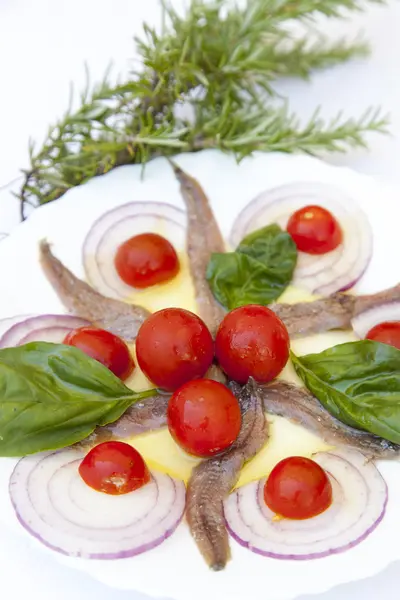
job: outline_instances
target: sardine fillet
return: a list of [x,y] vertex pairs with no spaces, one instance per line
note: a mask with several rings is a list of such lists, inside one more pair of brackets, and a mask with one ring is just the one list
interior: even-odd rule
[[230,449],[223,454],[202,462],[193,469],[187,488],[187,500],[186,517],[192,535],[201,553],[209,567],[214,570],[220,570],[224,568],[230,558],[229,538],[224,517],[223,503],[238,481],[242,467],[249,460],[263,447],[268,437],[267,425],[259,393],[253,383],[241,388],[233,384],[233,390],[239,401],[242,413],[242,423],[239,436]]
[[49,244],[43,240],[40,244],[40,263],[47,278],[67,310],[75,315],[88,320],[95,325],[111,332],[123,338],[129,342],[135,339],[140,326],[150,313],[144,308],[106,297],[97,292],[85,282],[79,279],[54,256]]

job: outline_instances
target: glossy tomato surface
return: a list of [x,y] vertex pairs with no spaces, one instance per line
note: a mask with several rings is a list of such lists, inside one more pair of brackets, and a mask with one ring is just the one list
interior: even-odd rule
[[175,277],[179,270],[179,262],[177,254],[171,243],[163,237],[154,233],[144,233],[133,237],[124,242],[118,249],[114,261],[115,267],[118,274],[125,283],[133,287],[140,288],[144,288],[168,281]]
[[172,391],[191,379],[203,377],[212,362],[214,350],[212,336],[203,321],[195,314],[183,309],[175,308],[167,308],[152,314],[142,325],[139,330],[136,342],[136,353],[139,366],[148,378],[156,385],[165,390]]
[[342,231],[340,225],[334,216],[326,209],[319,206],[310,205],[297,210],[290,218],[287,225],[287,231],[293,239],[298,249],[303,252],[311,254],[324,254],[333,250],[341,244],[343,239]]
[[190,454],[202,457],[212,456],[228,448],[238,436],[241,425],[241,414],[238,401],[232,392],[227,387],[220,383],[209,379],[198,379],[185,384],[175,391],[169,402],[167,415],[169,431],[174,439],[184,450]]
[[395,321],[391,322],[384,322],[374,327],[367,333],[366,338],[367,339],[387,344],[395,347],[400,350],[400,321]]
[[326,473],[317,463],[307,458],[299,457],[289,457],[281,461],[274,467],[265,484],[264,491],[264,501],[272,511],[281,516],[292,519],[305,519],[313,517],[325,511],[332,504],[332,486]]
[[117,441],[108,441],[100,444],[91,449],[82,461],[79,467],[79,471],[80,475],[86,484],[97,491],[113,495],[118,495],[127,493],[137,489],[149,482],[150,478],[150,473],[142,457],[137,450],[128,444]]
[[118,377],[123,380],[127,379],[132,373],[135,367],[133,359],[126,343],[121,339],[108,331],[92,327],[84,327],[72,331],[68,333],[64,340],[64,344],[73,346],[78,348],[89,356],[103,364]]
[[227,314],[221,323],[216,336],[215,345],[216,356],[220,365],[229,378],[243,384],[252,376],[258,383],[266,383],[275,378],[282,370],[286,364],[289,356],[289,336],[285,326],[275,313],[266,307],[258,305],[248,305],[235,309]]

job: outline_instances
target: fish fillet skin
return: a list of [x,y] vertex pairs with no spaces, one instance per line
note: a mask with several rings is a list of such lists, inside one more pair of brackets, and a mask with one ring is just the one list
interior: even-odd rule
[[187,221],[186,248],[189,259],[189,267],[194,286],[199,315],[206,324],[212,335],[215,335],[219,325],[226,313],[225,309],[218,303],[213,294],[206,278],[206,272],[212,253],[225,253],[225,243],[207,197],[199,183],[192,177],[186,173],[175,163],[168,159],[180,184],[180,188],[187,210]]
[[328,412],[318,400],[306,389],[281,380],[275,380],[269,384],[257,385],[266,413],[283,417],[294,423],[302,426],[319,437],[326,443],[333,446],[356,450],[368,458],[377,460],[398,459],[400,455],[400,445],[394,443],[363,430],[359,430],[343,423]]
[[375,294],[357,296],[343,293],[334,294],[328,297],[311,302],[306,302],[294,304],[273,304],[268,307],[283,321],[291,338],[304,336],[336,329],[352,329],[351,322],[352,318],[369,309],[388,303],[400,301],[400,283],[398,285]]
[[40,263],[47,278],[63,304],[68,311],[76,316],[86,319],[96,326],[104,329],[130,342],[134,341],[141,325],[150,314],[145,308],[106,297],[97,292],[89,285],[75,276],[59,259],[55,257],[48,242],[42,239],[39,247]]
[[[261,385],[254,382],[263,405],[263,410],[267,414],[280,416],[302,427],[321,438],[328,445],[350,449],[355,449],[370,459],[379,460],[398,460],[400,456],[400,445],[394,443],[366,431],[356,429],[343,423],[328,412],[318,400],[307,389],[282,380],[275,380],[270,383]],[[96,428],[95,432],[80,444],[91,447],[101,441],[113,439],[129,438],[139,434],[160,429],[167,426],[167,408],[170,394],[161,393],[145,399],[133,405],[113,424]],[[231,381],[228,386],[239,396],[241,387]]]
[[107,441],[128,439],[141,434],[161,429],[167,426],[167,410],[170,394],[163,393],[159,393],[142,400],[141,400],[130,406],[124,414],[115,422],[105,426],[100,426],[95,429],[93,433],[84,440],[74,445],[87,450],[98,444]]
[[238,437],[232,446],[222,454],[203,461],[193,469],[187,488],[187,499],[186,516],[190,531],[195,542],[206,563],[211,569],[216,571],[224,569],[231,556],[230,552],[229,537],[225,522],[223,504],[224,500],[234,488],[239,478],[241,470],[246,462],[255,456],[265,444],[268,438],[268,429],[259,392],[256,386],[252,382],[242,388],[234,384],[232,390],[237,397],[241,408],[242,418],[241,428]]

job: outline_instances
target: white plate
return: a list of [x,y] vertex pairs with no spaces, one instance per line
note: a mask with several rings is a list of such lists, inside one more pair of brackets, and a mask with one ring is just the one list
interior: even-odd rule
[[[90,561],[68,558],[48,550],[26,534],[16,520],[8,498],[7,487],[8,477],[15,461],[10,459],[0,459],[0,521],[20,535],[26,535],[32,544],[66,565],[86,572],[98,580],[115,588],[136,590],[153,596],[173,598],[177,600],[202,600],[206,598],[222,600],[243,600],[247,597],[257,600],[290,600],[301,594],[321,593],[336,585],[374,575],[400,556],[399,534],[400,530],[400,466],[396,463],[381,463],[379,467],[389,485],[389,501],[387,514],[383,522],[367,540],[348,552],[323,559],[300,563],[267,559],[251,553],[232,541],[232,559],[224,572],[211,573],[203,563],[184,523],[168,541],[153,551],[135,558],[116,561]],[[164,201],[183,207],[178,185],[168,164],[164,159],[157,159],[147,166],[143,181],[140,166],[123,167],[71,191],[60,200],[38,210],[22,225],[0,243],[0,318],[18,314],[63,311],[62,305],[41,272],[38,261],[37,242],[44,237],[54,243],[55,252],[77,275],[82,276],[81,249],[84,236],[94,220],[106,210],[129,201]],[[317,181],[336,185],[359,201],[371,220],[374,231],[374,256],[368,271],[357,287],[358,291],[367,292],[377,291],[398,282],[400,269],[400,242],[398,234],[398,198],[371,179],[343,168],[331,167],[315,159],[282,155],[261,155],[245,160],[238,166],[233,158],[214,151],[207,151],[194,155],[182,155],[176,159],[181,166],[200,181],[209,197],[224,235],[228,234],[233,220],[243,206],[263,190],[292,182]]]

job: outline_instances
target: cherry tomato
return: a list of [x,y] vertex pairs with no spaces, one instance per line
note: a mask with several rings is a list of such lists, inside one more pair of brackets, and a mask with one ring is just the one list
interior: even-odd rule
[[316,255],[328,253],[338,247],[342,242],[343,237],[341,228],[335,217],[327,210],[319,206],[307,206],[296,211],[290,218],[287,225],[287,231],[293,239],[298,249],[303,252]]
[[196,456],[207,457],[214,455],[228,448],[235,440],[239,433],[241,425],[241,413],[238,401],[231,391],[221,383],[207,379],[197,379],[185,384],[174,393],[169,401],[167,415],[169,431],[176,442],[188,453]]
[[100,444],[91,449],[82,461],[79,467],[79,474],[87,485],[98,491],[113,495],[118,495],[128,493],[141,487],[150,481],[150,473],[142,457],[137,450],[128,444],[117,441],[108,441]]
[[167,308],[152,314],[142,325],[139,330],[136,341],[136,353],[139,366],[147,377],[157,386],[168,391],[173,391],[186,382],[204,375],[213,361],[213,341],[210,333],[203,321],[196,315],[187,310],[175,308]]
[[394,321],[392,322],[384,322],[374,327],[367,333],[366,338],[367,339],[387,344],[393,346],[398,349],[400,349],[400,321]]
[[120,277],[126,284],[138,288],[144,288],[168,281],[175,277],[179,270],[179,262],[177,254],[174,248],[168,240],[158,234],[152,233],[144,233],[135,236],[129,239],[119,246],[114,261],[115,267]]
[[266,307],[257,305],[248,305],[235,309],[226,315],[220,325],[216,335],[215,346],[216,356],[221,367],[230,378],[240,383],[246,383],[250,376],[262,384],[272,380],[282,371],[289,357],[289,336],[285,326],[275,313]]
[[284,459],[275,466],[267,480],[264,487],[264,501],[270,509],[279,515],[291,519],[305,519],[313,517],[325,511],[332,504],[332,486],[326,473],[317,463],[307,458],[294,456]]
[[83,327],[74,330],[67,334],[63,343],[78,348],[92,358],[100,362],[122,380],[128,379],[135,367],[134,362],[127,345],[123,340],[108,331],[92,327]]

